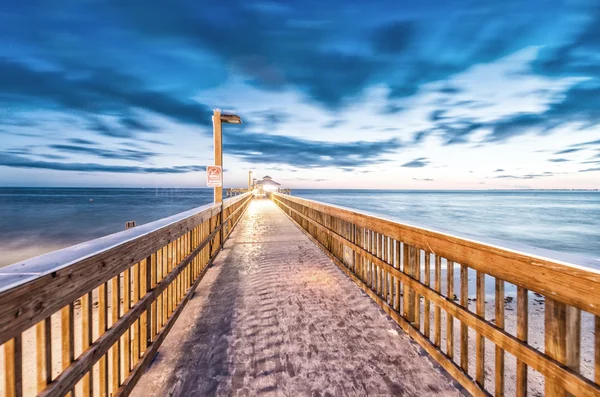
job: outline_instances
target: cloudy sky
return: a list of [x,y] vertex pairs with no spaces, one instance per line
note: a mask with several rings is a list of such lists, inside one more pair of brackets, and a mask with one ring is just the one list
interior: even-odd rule
[[597,0],[458,0],[378,1],[316,0],[282,1],[206,0],[92,0],[0,1],[0,186],[79,186],[202,187],[205,183],[204,166],[212,163],[211,111],[216,107],[237,112],[245,124],[224,127],[226,186],[244,186],[249,170],[270,175],[289,187],[442,189],[543,188],[600,188],[600,7]]

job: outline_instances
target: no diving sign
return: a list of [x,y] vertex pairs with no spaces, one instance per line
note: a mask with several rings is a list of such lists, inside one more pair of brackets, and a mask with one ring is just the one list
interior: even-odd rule
[[207,166],[206,169],[207,186],[210,187],[221,187],[222,185],[222,170],[221,166]]

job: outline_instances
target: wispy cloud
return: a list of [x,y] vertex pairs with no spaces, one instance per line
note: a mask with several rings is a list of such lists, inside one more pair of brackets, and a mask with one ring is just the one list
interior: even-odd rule
[[85,172],[116,173],[143,174],[141,173],[166,174],[177,174],[201,171],[205,171],[205,166],[189,165],[184,166],[156,167],[127,166],[121,165],[111,165],[92,163],[59,162],[45,161],[39,161],[23,156],[14,155],[5,153],[0,158],[0,166],[16,168],[42,169],[51,170]]
[[421,157],[408,162],[403,164],[402,167],[415,168],[419,168],[426,167],[430,162],[427,158]]
[[58,144],[48,145],[49,148],[68,153],[75,154],[83,154],[90,155],[101,158],[110,159],[130,160],[139,161],[144,161],[159,154],[154,152],[131,149],[107,149],[95,147],[72,145]]
[[583,149],[577,148],[569,148],[571,149],[566,149],[559,151],[558,151],[553,154],[559,155],[564,154],[568,154],[577,152]]
[[250,163],[279,164],[284,164],[300,168],[337,167],[346,170],[352,170],[367,165],[378,164],[386,161],[383,156],[394,153],[404,146],[398,139],[392,139],[376,141],[337,142],[315,141],[286,136],[245,132],[247,133],[232,133],[224,136],[224,150]]
[[554,175],[554,173],[550,172],[545,172],[543,173],[533,173],[522,175],[501,175],[493,177],[493,179],[532,179],[549,177]]

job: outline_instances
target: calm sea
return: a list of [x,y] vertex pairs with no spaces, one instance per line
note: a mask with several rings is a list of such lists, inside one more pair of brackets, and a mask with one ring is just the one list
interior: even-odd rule
[[[547,253],[538,249],[551,250],[561,254],[572,254],[598,260],[600,256],[600,192],[486,191],[395,191],[351,190],[294,190],[293,195],[365,211],[402,222],[537,253]],[[126,221],[135,220],[138,225],[212,202],[212,189],[143,189],[53,188],[0,188],[0,266],[8,264],[60,248],[123,230]]]

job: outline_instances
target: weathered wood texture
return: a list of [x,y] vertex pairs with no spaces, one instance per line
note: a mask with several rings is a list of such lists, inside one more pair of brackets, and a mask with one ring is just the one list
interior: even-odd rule
[[[517,395],[527,395],[527,370],[532,368],[544,376],[545,395],[600,396],[598,364],[594,376],[586,377],[580,373],[581,310],[600,316],[600,272],[585,268],[394,222],[348,209],[272,192],[271,199],[319,244],[324,251],[444,368],[473,395],[504,395],[505,383],[504,356],[506,351],[516,358],[516,384],[513,388]],[[541,294],[546,303],[545,348],[536,348],[528,343],[528,293]],[[517,313],[516,336],[505,329],[505,282],[517,286]],[[380,242],[391,241],[395,251],[395,264],[380,252]],[[486,319],[486,299],[494,299],[494,319]],[[396,284],[387,294],[381,292],[381,281],[393,280]],[[486,343],[494,346],[495,359],[486,363]],[[455,327],[460,336],[459,357],[455,355]],[[493,281],[494,288],[486,296],[485,278]],[[473,299],[469,298],[469,278],[474,280]],[[420,321],[421,296],[427,321]],[[358,236],[350,237],[346,230],[358,230]],[[433,336],[430,331],[429,315],[433,317]],[[600,357],[600,345],[595,344],[596,357]],[[354,261],[349,263],[347,251],[353,253]],[[487,370],[492,371],[489,382],[485,381]],[[457,264],[460,268],[460,276],[455,271]],[[431,275],[431,262],[435,267]],[[459,284],[455,290],[455,277]],[[424,283],[421,275],[425,271]]]
[[[64,266],[58,262],[56,270],[0,292],[0,342],[2,346],[3,358],[0,370],[3,374],[4,383],[0,389],[0,396],[25,396],[29,395],[50,396],[78,395],[89,396],[128,395],[144,370],[148,366],[162,341],[212,261],[248,206],[253,196],[247,193],[218,204],[206,206],[199,212],[184,216],[180,219],[82,258]],[[23,335],[32,326],[35,331],[35,349],[22,348]],[[24,377],[24,362],[36,368],[35,372]],[[52,343],[61,344],[60,357],[52,355]],[[60,368],[58,375],[53,376],[52,368]],[[51,328],[55,320],[60,327]]]

